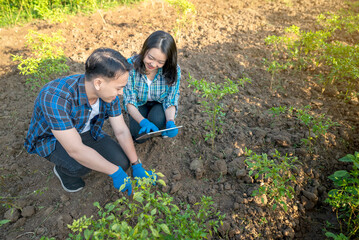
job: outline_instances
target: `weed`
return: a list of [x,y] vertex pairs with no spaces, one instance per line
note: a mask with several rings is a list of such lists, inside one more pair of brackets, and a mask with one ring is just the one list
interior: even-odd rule
[[[329,191],[326,201],[328,203],[335,209],[339,223],[340,223],[341,233],[340,235],[336,235],[330,232],[326,232],[326,236],[331,237],[335,239],[349,239],[354,236],[358,232],[359,228],[359,152],[355,152],[354,155],[349,154],[338,161],[354,163],[353,164],[352,170],[349,172],[345,170],[340,170],[329,176],[329,179],[333,181],[334,185],[336,188]],[[343,229],[342,223],[345,223],[346,230]],[[345,234],[344,236],[343,231]]]
[[211,140],[213,146],[216,135],[223,132],[222,126],[224,122],[223,117],[224,119],[225,114],[222,109],[223,109],[223,104],[219,102],[225,95],[232,94],[239,92],[238,83],[233,82],[229,79],[225,79],[223,83],[219,84],[212,82],[205,81],[204,79],[199,80],[193,79],[189,73],[189,79],[187,80],[189,83],[189,87],[194,86],[195,87],[194,91],[201,92],[201,97],[206,99],[201,102],[202,105],[210,120],[206,120],[206,129],[209,131],[206,134],[205,140]]
[[[153,187],[151,179],[146,179],[136,179],[140,185],[134,184],[135,181],[132,182],[134,190],[133,199],[132,201],[124,197],[108,204],[103,209],[97,201],[94,205],[100,210],[98,212],[99,218],[89,217],[84,216],[79,219],[73,221],[72,225],[67,225],[74,233],[69,235],[71,239],[156,239],[203,239],[214,234],[225,216],[214,210],[213,203],[210,197],[202,197],[201,202],[194,204],[200,207],[196,213],[188,204],[181,204],[181,208],[173,203],[173,198],[166,193],[158,191],[153,191]],[[165,184],[162,179],[159,184]],[[157,173],[158,177],[164,175]]]
[[193,19],[197,12],[195,7],[193,3],[192,3],[187,0],[166,0],[170,5],[174,6],[177,11],[177,12],[181,17],[177,19],[176,20],[176,25],[174,31],[175,32],[174,36],[180,41],[181,31],[186,25],[193,22]]
[[278,205],[282,206],[285,211],[289,210],[288,209],[287,204],[285,198],[293,199],[295,191],[293,186],[296,182],[296,179],[291,170],[295,168],[294,164],[298,159],[295,157],[281,156],[279,152],[275,149],[275,154],[270,159],[267,154],[258,155],[251,150],[245,148],[245,154],[247,157],[245,161],[248,167],[250,176],[254,175],[254,178],[260,181],[261,183],[259,188],[253,192],[253,196],[257,196],[266,195],[269,201],[269,205],[272,205],[274,211]]
[[328,118],[323,114],[316,116],[310,112],[311,107],[312,106],[308,105],[302,108],[296,108],[292,107],[292,106],[288,108],[284,106],[274,107],[271,108],[270,111],[275,116],[282,114],[287,113],[291,116],[295,116],[301,123],[305,125],[308,131],[308,137],[301,140],[308,148],[312,152],[315,141],[321,136],[324,136],[329,128],[335,126],[339,126],[338,122],[334,122],[329,118]]
[[63,49],[58,45],[66,40],[61,36],[61,31],[55,32],[50,36],[30,30],[26,36],[27,44],[30,48],[32,52],[32,56],[25,59],[19,55],[13,55],[13,61],[19,62],[18,69],[20,70],[20,74],[28,76],[26,83],[31,85],[31,91],[42,86],[49,81],[52,74],[61,74],[66,72],[70,69],[66,63],[67,60],[63,53]]
[[48,20],[51,22],[64,22],[68,17],[68,15],[74,15],[80,12],[89,13],[100,10],[98,8],[109,8],[121,4],[128,4],[141,1],[142,0],[68,0],[64,1],[60,0],[38,0],[34,1],[30,0],[0,0],[0,26],[4,26],[31,21],[34,19],[43,19]]

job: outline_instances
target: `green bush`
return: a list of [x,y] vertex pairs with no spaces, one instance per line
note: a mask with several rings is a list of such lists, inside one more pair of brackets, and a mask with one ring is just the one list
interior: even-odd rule
[[61,22],[65,20],[67,15],[71,14],[73,15],[82,12],[88,13],[93,12],[101,8],[108,8],[116,6],[116,5],[133,3],[143,1],[141,0],[38,0],[34,1],[30,0],[0,0],[0,27],[19,23],[20,22],[26,22],[35,19],[43,19],[50,20],[50,22]]
[[18,55],[13,55],[13,61],[19,62],[18,69],[20,70],[20,74],[28,76],[27,79],[27,84],[30,84],[32,90],[41,87],[46,83],[52,79],[49,78],[53,75],[66,73],[69,69],[69,66],[66,64],[67,60],[64,54],[62,48],[58,45],[66,40],[61,36],[61,31],[55,32],[50,36],[30,30],[26,37],[28,46],[32,52],[30,57],[26,58],[22,56]]
[[[69,235],[70,239],[132,239],[203,239],[212,236],[222,222],[223,216],[213,208],[213,202],[210,197],[202,197],[201,202],[194,204],[198,209],[197,211],[193,210],[188,204],[182,204],[180,207],[173,203],[173,198],[169,194],[154,190],[151,179],[136,179],[140,185],[139,186],[133,181],[133,186],[134,192],[132,200],[124,197],[108,204],[103,208],[97,203],[93,204],[99,209],[98,214],[99,216],[97,220],[93,216],[89,217],[84,216],[74,221],[69,227],[74,233]],[[159,180],[159,184],[164,184],[163,180]],[[157,175],[164,176],[158,172]]]
[[264,193],[270,202],[268,204],[275,210],[279,204],[286,212],[288,210],[286,198],[293,199],[295,191],[293,187],[296,183],[296,179],[291,170],[296,168],[294,164],[297,160],[297,157],[288,157],[287,155],[283,156],[276,150],[272,157],[270,157],[266,154],[258,155],[250,150],[246,148],[245,153],[247,157],[245,161],[249,170],[249,175],[252,176],[254,175],[254,179],[259,180],[261,183],[258,189],[253,192],[253,196],[262,196]]
[[223,103],[220,102],[223,97],[229,94],[233,94],[239,92],[238,85],[244,86],[244,82],[250,82],[249,78],[240,79],[239,83],[234,82],[229,79],[225,79],[223,83],[218,84],[214,82],[209,82],[203,79],[199,80],[192,78],[189,73],[189,79],[187,80],[189,83],[189,87],[194,86],[194,92],[201,92],[201,97],[205,99],[201,103],[204,109],[204,112],[207,113],[209,119],[206,120],[206,129],[209,131],[206,134],[205,140],[211,140],[213,146],[216,135],[223,132],[222,126],[224,123],[223,119],[225,115],[223,111]]
[[[325,202],[329,203],[335,210],[340,223],[341,233],[340,235],[336,235],[333,233],[327,231],[326,236],[336,238],[344,235],[347,239],[358,237],[356,234],[359,229],[359,152],[355,152],[354,155],[349,154],[339,160],[339,161],[353,163],[352,171],[341,170],[337,171],[333,174],[329,176],[329,179],[333,181],[335,188],[328,192],[328,197]],[[343,226],[344,223],[345,229]]]
[[[271,86],[273,81],[273,75],[284,69],[292,68],[298,71],[305,70],[315,71],[319,73],[317,76],[318,81],[323,87],[323,92],[328,85],[344,85],[345,90],[340,93],[349,99],[358,94],[357,90],[359,77],[359,47],[357,43],[343,42],[341,38],[343,32],[348,35],[347,39],[354,39],[353,36],[359,32],[359,15],[349,15],[323,14],[318,17],[320,30],[314,31],[306,31],[302,30],[297,26],[286,27],[284,36],[269,36],[265,39],[265,43],[273,47],[272,54],[272,60],[266,60],[265,62],[267,69],[272,75]],[[341,33],[337,33],[340,29]]]

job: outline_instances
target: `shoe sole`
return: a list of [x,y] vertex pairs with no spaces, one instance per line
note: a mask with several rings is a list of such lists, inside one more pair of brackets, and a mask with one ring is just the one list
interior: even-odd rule
[[65,187],[60,176],[59,175],[56,169],[56,167],[55,165],[53,170],[57,178],[59,179],[62,186],[65,191],[68,192],[72,193],[77,192],[83,189],[83,187],[77,188],[79,189],[71,190]]

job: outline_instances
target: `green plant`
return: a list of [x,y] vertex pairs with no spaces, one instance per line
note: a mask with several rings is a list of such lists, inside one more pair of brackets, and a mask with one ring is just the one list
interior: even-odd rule
[[206,134],[205,140],[211,140],[213,146],[216,135],[223,132],[222,125],[224,122],[223,117],[224,119],[225,114],[222,109],[223,109],[223,104],[220,102],[223,97],[229,94],[233,94],[239,92],[238,83],[233,82],[229,79],[225,79],[223,83],[218,84],[214,82],[208,82],[203,79],[199,80],[195,79],[189,74],[189,79],[187,80],[189,83],[189,87],[194,86],[194,92],[200,92],[202,98],[206,98],[201,103],[204,109],[204,112],[208,114],[209,119],[206,120],[206,129],[209,131]]
[[314,143],[320,136],[324,136],[329,128],[335,126],[340,125],[336,122],[333,122],[331,119],[326,117],[325,114],[315,115],[310,112],[311,108],[310,104],[301,108],[296,108],[292,107],[292,106],[288,108],[284,106],[272,107],[269,111],[275,116],[282,114],[287,113],[291,116],[295,116],[301,123],[305,125],[308,131],[307,133],[308,137],[301,140],[309,149],[311,152],[313,147]]
[[[319,15],[318,20],[320,30],[314,31],[304,31],[296,26],[286,27],[284,36],[269,36],[265,39],[265,43],[273,47],[272,56],[274,60],[270,61],[266,60],[264,65],[267,65],[267,71],[271,72],[273,81],[273,76],[281,70],[291,66],[296,70],[308,70],[320,72],[317,76],[319,83],[321,83],[324,91],[328,85],[344,84],[345,88],[341,93],[346,99],[350,99],[354,96],[359,95],[356,91],[358,86],[359,72],[359,48],[353,36],[359,32],[359,15],[349,14],[342,14],[340,15],[328,13]],[[343,42],[343,35],[352,41]]]
[[66,63],[67,61],[62,49],[59,45],[60,43],[66,41],[61,35],[61,31],[55,32],[50,36],[30,30],[26,37],[28,46],[32,52],[32,56],[24,59],[23,56],[17,55],[13,55],[13,61],[19,62],[18,69],[20,70],[20,74],[28,76],[27,80],[27,84],[30,84],[32,90],[35,88],[40,87],[50,80],[50,76],[54,74],[61,74],[66,72],[70,69]]
[[282,206],[286,212],[288,208],[285,198],[292,199],[294,198],[295,191],[293,186],[296,182],[296,179],[291,170],[295,168],[294,164],[297,160],[297,157],[289,157],[286,155],[282,157],[276,149],[274,154],[270,157],[266,154],[258,155],[251,150],[246,148],[245,151],[246,158],[245,162],[249,170],[249,174],[250,176],[254,175],[254,179],[259,180],[261,184],[258,189],[253,192],[253,196],[259,196],[266,195],[269,201],[269,205],[275,210],[278,205]]
[[31,21],[34,19],[43,19],[48,20],[51,22],[62,22],[68,19],[68,15],[74,15],[81,12],[84,13],[90,13],[95,11],[99,11],[100,8],[105,9],[113,7],[122,4],[128,4],[142,1],[140,0],[35,0],[37,1],[29,0],[0,0],[0,27]]
[[181,29],[183,29],[187,24],[192,22],[194,17],[197,13],[196,9],[193,3],[192,3],[187,0],[166,0],[170,5],[174,6],[180,16],[180,18],[176,19],[176,25],[174,31],[175,32],[174,36],[179,40],[180,40],[181,33]]
[[[328,197],[325,202],[329,203],[335,210],[340,226],[341,233],[339,236],[343,236],[343,238],[334,238],[337,239],[350,239],[351,237],[355,237],[359,229],[359,152],[355,152],[354,155],[349,154],[338,160],[344,162],[353,163],[352,171],[341,170],[337,171],[333,174],[329,176],[329,179],[333,181],[335,188],[328,192]],[[334,234],[330,232],[326,232],[328,237],[338,236]],[[343,223],[345,224],[346,230],[343,229]],[[344,238],[345,235],[348,238]],[[345,234],[344,236],[343,231]]]
[[[211,197],[202,197],[201,202],[194,204],[198,207],[198,211],[192,210],[188,204],[182,204],[180,207],[173,203],[173,198],[166,193],[153,190],[152,180],[148,179],[137,179],[139,186],[132,181],[134,191],[133,200],[123,197],[112,203],[108,203],[103,209],[98,202],[94,204],[99,210],[98,212],[99,218],[89,217],[84,216],[74,221],[69,227],[74,233],[69,235],[71,239],[202,239],[213,235],[217,230],[224,216],[215,211]],[[155,173],[160,176],[164,176],[161,173]],[[164,184],[162,179],[159,183]]]

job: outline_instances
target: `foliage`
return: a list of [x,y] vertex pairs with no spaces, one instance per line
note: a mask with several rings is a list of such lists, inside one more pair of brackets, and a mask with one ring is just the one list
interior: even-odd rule
[[311,151],[315,141],[321,136],[324,136],[329,128],[334,126],[338,126],[339,124],[326,117],[324,113],[317,116],[309,112],[312,106],[308,105],[302,108],[298,108],[290,107],[288,108],[284,106],[277,107],[273,107],[269,110],[272,112],[273,116],[282,114],[286,112],[291,115],[294,115],[301,123],[305,125],[308,131],[308,137],[301,140]]
[[[343,232],[344,232],[348,239],[355,236],[359,229],[359,152],[355,152],[354,155],[349,154],[339,160],[339,161],[353,163],[352,171],[341,170],[337,171],[333,174],[329,176],[329,179],[333,181],[335,188],[328,192],[328,197],[325,202],[329,203],[336,211],[337,217],[340,223],[342,233],[339,235],[344,235]],[[346,224],[346,230],[347,231],[343,230],[342,223]],[[329,237],[337,236],[332,233],[328,232]]]
[[142,1],[140,0],[38,0],[34,1],[30,0],[0,0],[0,26],[4,26],[30,21],[34,19],[45,19],[51,22],[61,22],[67,19],[67,15],[71,14],[73,15],[82,12],[88,13],[93,12],[101,8],[109,8],[121,4],[127,4]]
[[181,29],[183,29],[188,23],[192,23],[194,17],[197,13],[196,9],[193,3],[192,3],[187,0],[165,0],[176,9],[178,14],[180,15],[180,18],[176,19],[176,25],[174,30],[175,34],[175,37],[179,39],[179,38],[181,34]]
[[32,89],[40,87],[50,80],[50,76],[53,74],[60,74],[65,73],[70,69],[66,63],[67,60],[64,54],[62,48],[58,45],[66,40],[61,36],[61,31],[57,31],[50,36],[30,30],[26,37],[28,46],[32,52],[31,56],[27,58],[19,55],[13,55],[13,61],[21,62],[20,63],[17,68],[20,70],[20,74],[28,76],[27,80],[27,84],[30,84]]
[[204,109],[204,112],[208,114],[209,119],[206,120],[206,128],[208,131],[205,138],[206,141],[210,139],[213,145],[215,137],[219,133],[223,133],[222,125],[225,123],[223,119],[225,115],[223,111],[223,105],[220,101],[225,95],[232,94],[239,92],[238,84],[243,86],[245,82],[251,81],[247,78],[245,79],[241,79],[240,83],[236,83],[227,78],[223,83],[218,84],[214,82],[208,82],[203,79],[199,80],[195,79],[189,74],[189,79],[187,80],[189,83],[189,87],[194,86],[194,92],[201,92],[201,97],[205,99],[201,103]]
[[245,161],[248,167],[250,176],[254,175],[254,179],[260,180],[261,183],[259,188],[253,192],[253,196],[257,196],[266,195],[269,201],[270,206],[272,204],[272,208],[275,210],[278,205],[282,206],[285,211],[289,210],[288,209],[287,204],[284,198],[293,199],[295,191],[293,186],[296,182],[296,179],[291,170],[295,168],[294,164],[297,160],[297,157],[288,157],[287,154],[285,156],[281,156],[279,152],[275,148],[275,152],[270,159],[267,154],[258,155],[251,150],[246,148],[245,153],[247,157]]
[[[103,208],[97,202],[93,204],[99,209],[98,213],[99,219],[95,220],[93,216],[89,217],[84,216],[74,221],[69,227],[74,233],[69,235],[71,239],[173,239],[203,239],[217,231],[218,227],[224,217],[220,212],[215,212],[212,199],[209,197],[202,197],[201,202],[194,204],[198,207],[198,211],[192,210],[188,204],[184,204],[180,207],[173,203],[173,198],[166,193],[158,191],[154,191],[151,179],[140,179],[136,178],[137,184],[133,180],[132,182],[134,189],[133,200],[124,197],[108,204]],[[161,184],[165,184],[163,180],[159,180]],[[158,177],[164,175],[157,173]]]
[[357,94],[356,89],[358,87],[359,73],[359,48],[357,43],[348,41],[344,43],[341,38],[342,34],[337,33],[339,30],[349,36],[348,39],[354,39],[353,36],[359,32],[359,15],[351,15],[353,14],[341,15],[331,14],[321,14],[318,19],[321,29],[316,31],[306,31],[302,30],[297,26],[286,27],[284,36],[268,36],[265,40],[266,44],[273,46],[272,56],[273,60],[264,60],[268,70],[272,75],[271,86],[273,81],[273,76],[280,71],[289,67],[299,70],[310,70],[319,72],[317,79],[323,85],[323,92],[328,85],[340,84],[344,84],[346,90],[342,93],[348,99]]

